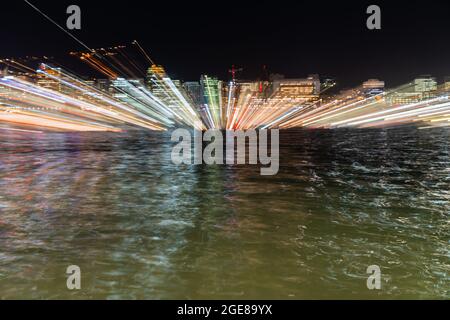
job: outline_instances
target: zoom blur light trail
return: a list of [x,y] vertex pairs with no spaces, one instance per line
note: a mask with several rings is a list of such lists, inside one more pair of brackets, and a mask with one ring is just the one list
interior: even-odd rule
[[[219,129],[236,130],[304,127],[313,129],[353,127],[361,128],[374,127],[389,127],[412,124],[424,128],[449,125],[450,119],[449,86],[441,86],[429,94],[416,94],[411,89],[415,84],[411,83],[373,95],[367,95],[361,86],[340,94],[318,98],[329,87],[322,86],[317,76],[304,79],[286,79],[284,90],[273,81],[261,81],[245,82],[234,79],[227,83],[205,74],[197,83],[199,91],[195,98],[183,83],[169,77],[162,66],[156,64],[136,41],[132,44],[137,46],[138,54],[145,57],[144,63],[124,46],[71,53],[107,78],[108,88],[96,87],[93,83],[66,71],[64,67],[56,67],[51,63],[42,63],[36,71],[20,60],[1,58],[0,63],[18,72],[6,71],[0,79],[0,121],[72,130],[94,130],[117,131],[134,127],[150,130],[165,130],[181,126],[199,129]],[[412,93],[413,97],[407,102],[396,98]],[[320,84],[318,89],[315,80]]]
[[[166,75],[164,71],[156,72],[152,73],[148,80],[151,85],[156,88],[157,94],[151,92],[148,88],[141,80],[137,79],[137,75],[146,76],[145,71],[140,67],[138,62],[130,58],[130,54],[125,53],[126,46],[118,46],[113,48],[93,50],[93,53],[77,52],[71,54],[77,56],[84,62],[109,78],[112,82],[112,86],[116,92],[116,97],[120,100],[124,102],[130,103],[141,112],[148,114],[162,122],[165,127],[172,127],[176,125],[183,125],[193,127],[199,129],[204,129],[200,116],[189,97],[176,86],[171,78]],[[136,41],[132,43],[137,45],[140,53],[144,54],[147,60],[153,62],[148,56],[139,44]],[[151,67],[157,70],[159,67],[153,64]]]
[[396,89],[367,98],[361,96],[343,97],[336,96],[333,100],[319,107],[311,108],[302,108],[300,113],[296,113],[296,117],[291,117],[287,114],[281,118],[289,118],[288,120],[279,122],[278,127],[285,128],[300,127],[315,128],[364,127],[389,127],[401,125],[427,123],[431,126],[441,126],[446,124],[441,122],[448,121],[447,117],[450,112],[449,107],[449,100],[448,89],[442,88],[436,91],[434,95],[417,102],[413,102],[404,104],[397,104],[392,102],[392,97],[401,92],[410,84],[407,84]]
[[[108,104],[102,104],[97,101],[105,99],[105,97],[95,92],[63,82],[63,84],[72,90],[71,95],[47,89],[27,81],[12,77],[4,77],[0,79],[0,88],[7,88],[8,90],[3,89],[4,93],[0,96],[1,110],[5,112],[17,114],[32,113],[34,117],[39,117],[48,118],[50,113],[53,120],[59,119],[63,122],[70,121],[87,125],[91,128],[120,131],[120,127],[126,124],[130,124],[147,128],[153,130],[160,130],[164,128],[154,122],[150,122],[140,115],[136,115],[133,110],[122,105],[115,103],[112,99],[108,99]],[[8,119],[13,123],[14,117],[8,116],[2,120]]]
[[87,112],[82,110],[79,106],[75,105],[72,100],[66,97],[18,79],[10,77],[0,78],[0,88],[8,88],[7,93],[0,96],[0,119],[5,122],[55,128],[66,130],[83,131],[121,131],[116,126],[108,124],[102,121],[102,114],[97,117],[85,117]]

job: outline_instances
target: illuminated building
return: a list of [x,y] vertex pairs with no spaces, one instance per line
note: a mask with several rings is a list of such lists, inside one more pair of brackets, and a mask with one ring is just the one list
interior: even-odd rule
[[385,82],[377,79],[369,79],[363,83],[362,88],[364,96],[368,97],[378,95],[383,93],[384,92]]
[[147,87],[152,96],[156,98],[161,104],[166,105],[170,109],[183,109],[182,113],[188,110],[192,110],[193,105],[192,98],[187,94],[179,80],[173,80],[169,78],[162,66],[153,65],[152,67],[148,69],[147,76]]
[[320,78],[316,75],[312,75],[305,79],[284,79],[274,80],[272,84],[272,92],[275,94],[274,98],[279,98],[284,97],[288,98],[301,99],[311,101],[318,100],[320,92]]
[[[164,80],[163,79],[167,77],[165,70],[162,66],[158,65],[152,65],[147,71],[147,75],[146,82],[149,89],[154,95],[163,100],[167,100],[168,97],[165,88]],[[168,102],[170,103],[170,98]]]
[[437,84],[436,79],[430,76],[424,76],[414,79],[414,91],[417,92],[424,92],[422,93],[436,91],[437,89]]
[[148,78],[155,77],[163,78],[167,76],[167,75],[163,66],[157,65],[152,65],[147,71],[147,76]]
[[183,88],[186,93],[189,97],[197,111],[199,112],[200,116],[204,123],[211,123],[209,114],[203,93],[202,87],[200,82],[192,81],[183,83]]
[[450,76],[448,76],[444,78],[444,86],[443,84],[444,90],[450,90]]
[[405,104],[416,103],[422,101],[422,100],[431,98],[435,96],[437,91],[437,83],[434,77],[428,76],[417,77],[413,82],[406,85],[392,93],[387,96],[387,100],[390,104],[395,105],[400,105]]
[[420,94],[413,92],[397,92],[390,94],[387,98],[387,100],[390,104],[395,105],[401,105],[406,104],[415,103],[420,101],[422,97],[421,94]]
[[435,96],[437,89],[437,83],[435,78],[430,76],[421,76],[423,77],[416,78],[414,81],[414,91],[418,93],[421,93],[421,98],[423,99],[427,99],[432,97]]
[[200,106],[200,105],[204,104],[204,97],[202,92],[202,88],[199,82],[192,81],[194,82],[184,82],[183,85],[184,88],[196,106]]
[[207,76],[202,74],[200,82],[202,89],[205,101],[206,106],[209,113],[209,117],[212,123],[212,128],[221,128],[224,126],[225,112],[224,108],[222,106],[222,82],[216,78]]
[[[62,92],[62,86],[61,82],[57,79],[52,79],[41,73],[40,72],[37,76],[37,82],[36,80],[37,85],[41,87],[59,92]],[[43,66],[39,67],[44,70],[56,78],[61,78],[61,69],[59,68],[53,68],[48,70]]]

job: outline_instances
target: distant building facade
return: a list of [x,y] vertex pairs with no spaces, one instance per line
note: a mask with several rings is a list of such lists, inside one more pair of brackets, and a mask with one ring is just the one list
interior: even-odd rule
[[362,84],[362,88],[364,96],[369,97],[378,95],[383,93],[384,91],[385,86],[385,82],[377,79],[369,79]]
[[450,90],[450,76],[448,76],[444,78],[444,90]]
[[284,98],[301,99],[307,101],[311,101],[318,100],[320,95],[321,85],[320,80],[318,75],[311,75],[306,78],[300,79],[277,79],[273,80],[272,84],[272,88],[273,98]]
[[182,86],[190,97],[196,106],[200,106],[200,105],[204,104],[204,97],[202,91],[202,87],[199,82],[193,81],[189,82],[184,82]]
[[417,78],[411,83],[404,88],[396,91],[391,94],[387,96],[387,100],[390,104],[397,105],[415,103],[419,102],[423,100],[431,98],[436,96],[437,90],[437,82],[435,78],[430,76],[422,76]]

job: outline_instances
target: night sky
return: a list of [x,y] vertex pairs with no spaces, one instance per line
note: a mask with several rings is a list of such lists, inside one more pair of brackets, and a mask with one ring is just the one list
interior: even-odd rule
[[[352,86],[372,77],[384,79],[389,87],[406,82],[419,75],[430,74],[440,78],[450,74],[450,1],[344,1],[286,1],[282,0],[262,1],[235,0],[227,1],[150,1],[93,1],[70,0],[56,1],[29,0],[64,27],[67,19],[66,9],[69,4],[78,4],[82,11],[82,30],[73,31],[74,35],[92,48],[129,43],[136,38],[157,63],[164,65],[171,77],[186,80],[196,80],[204,73],[225,79],[229,79],[228,70],[232,64],[244,68],[243,79],[259,78],[263,64],[273,73],[282,73],[289,77],[303,77],[311,73],[334,77],[343,86]],[[0,27],[0,57],[22,57],[28,55],[44,55],[53,56],[62,63],[72,63],[68,51],[83,49],[80,45],[21,0],[1,4]],[[371,4],[378,4],[382,11],[382,30],[371,31],[366,28],[366,7]]]

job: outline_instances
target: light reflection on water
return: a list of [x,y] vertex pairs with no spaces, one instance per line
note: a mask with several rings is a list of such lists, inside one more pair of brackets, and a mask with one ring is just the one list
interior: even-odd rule
[[[450,298],[450,160],[449,156],[450,130],[440,129],[424,131],[412,129],[395,130],[293,131],[281,133],[280,170],[277,176],[259,176],[259,166],[174,166],[170,160],[171,143],[167,134],[145,133],[43,134],[11,133],[2,135],[0,146],[0,298],[144,298],[148,299],[203,298],[291,298]],[[82,291],[67,291],[65,269],[70,264],[80,265],[82,272]],[[366,268],[373,264],[380,265],[383,274],[382,291],[369,291],[366,287]]]

